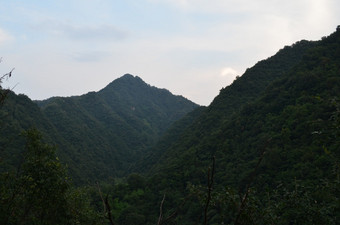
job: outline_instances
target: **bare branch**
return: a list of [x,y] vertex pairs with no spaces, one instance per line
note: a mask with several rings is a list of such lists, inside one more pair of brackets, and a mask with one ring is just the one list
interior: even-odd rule
[[103,206],[104,214],[108,213],[107,214],[107,218],[109,221],[111,225],[115,225],[113,221],[111,212],[111,208],[108,201],[108,194],[104,199],[99,185],[97,181],[96,183],[98,190],[99,193],[102,201],[103,202]]
[[162,213],[163,206],[165,198],[165,193],[164,195],[160,205],[160,213],[157,225],[160,225],[162,221],[163,216]]
[[187,201],[191,198],[193,194],[189,194],[176,209],[173,213],[163,220],[161,222],[159,225],[166,224],[166,223],[177,215],[179,211]]
[[108,194],[105,199],[105,203],[107,212],[107,217],[111,225],[115,225],[113,221],[112,214],[111,215],[111,210],[108,200]]
[[100,187],[97,181],[96,183],[98,190],[100,196],[103,204],[103,211],[106,212],[106,205],[103,197],[102,194]]
[[[0,107],[3,104],[7,96],[10,91],[9,89],[3,89],[2,87],[2,83],[5,78],[6,80],[12,76],[12,73],[15,68],[14,67],[11,71],[5,74],[0,77]],[[0,59],[0,64],[2,61],[2,56]]]
[[[264,147],[262,151],[261,155],[258,161],[256,166],[251,174],[250,179],[247,185],[245,194],[244,195],[241,201],[241,204],[238,210],[238,211],[234,224],[235,225],[239,224],[239,220],[241,215],[245,208],[246,204],[246,202],[248,198],[250,192],[250,188],[256,176],[257,171],[263,159],[266,152],[266,147]],[[267,142],[267,145],[270,140],[270,138]]]
[[209,168],[208,171],[208,194],[206,203],[205,207],[204,216],[204,225],[207,225],[207,214],[209,205],[211,198],[211,194],[213,187],[214,178],[215,168],[215,156],[213,156],[212,168]]
[[11,71],[5,74],[0,77],[0,81],[1,81],[6,78],[7,79],[11,77],[12,75],[12,73],[15,68],[14,67]]

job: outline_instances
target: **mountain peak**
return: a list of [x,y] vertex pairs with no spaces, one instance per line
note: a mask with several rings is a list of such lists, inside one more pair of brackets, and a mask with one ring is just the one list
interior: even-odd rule
[[104,88],[102,90],[110,89],[114,88],[118,88],[124,86],[130,86],[143,85],[147,85],[140,77],[129,74],[126,74],[114,80],[110,83]]
[[[134,99],[140,101],[152,101],[151,99],[155,100],[155,96],[161,96],[167,99],[178,98],[176,101],[182,101],[186,102],[187,101],[191,102],[194,108],[198,106],[198,105],[185,98],[182,96],[176,96],[172,94],[169,90],[155,87],[143,81],[140,77],[129,74],[126,74],[114,80],[104,88],[98,92],[110,98],[113,96],[120,96],[120,97],[124,96],[129,99]],[[158,104],[167,104],[163,102]]]
[[129,74],[127,73],[113,81],[122,80],[139,80],[144,82],[140,77],[132,75],[133,74]]
[[120,78],[128,78],[128,77],[132,78],[136,77],[134,75],[127,73],[125,74]]
[[131,79],[138,78],[138,77],[131,74],[127,74],[129,73],[125,74],[119,78],[115,79],[117,80],[122,79],[128,80],[126,79]]
[[[8,112],[13,112],[21,103],[20,110],[20,115],[29,120],[18,121],[13,116],[13,123],[18,125],[11,125],[13,132],[20,133],[20,129],[24,129],[31,126],[40,125],[49,138],[57,144],[62,147],[60,151],[70,165],[75,182],[86,182],[87,178],[103,180],[110,176],[120,176],[129,170],[133,160],[140,158],[147,148],[154,144],[169,127],[187,113],[195,109],[198,105],[180,96],[173,95],[168,91],[151,86],[138,77],[130,74],[126,74],[113,81],[106,87],[98,92],[91,92],[80,96],[53,98],[39,102],[40,111],[35,104],[26,110],[27,103],[22,99],[13,101],[9,106],[14,108],[10,108]],[[1,130],[6,131],[0,128],[0,146],[4,145]],[[85,168],[78,165],[92,165]],[[46,123],[39,125],[43,119]],[[101,175],[97,176],[99,170]]]

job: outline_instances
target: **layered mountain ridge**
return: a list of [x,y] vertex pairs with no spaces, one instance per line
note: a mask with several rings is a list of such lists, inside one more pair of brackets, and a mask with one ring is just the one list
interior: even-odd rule
[[[36,101],[37,106],[27,98],[12,94],[6,102],[2,110],[6,114],[14,114],[5,122],[9,127],[11,123],[20,125],[11,132],[14,136],[18,134],[20,130],[35,126],[43,132],[51,142],[57,145],[62,159],[68,164],[71,175],[76,182],[94,179],[103,181],[109,177],[121,176],[129,171],[130,166],[143,154],[143,149],[152,145],[171,124],[198,106],[194,103],[180,96],[174,96],[167,90],[150,86],[138,77],[127,74],[115,80],[98,92],[91,92],[80,96],[66,97],[55,97],[41,101]],[[23,114],[16,116],[16,112],[21,105],[13,105],[17,99],[26,99],[23,103],[33,108],[22,109]],[[30,117],[30,123],[22,124],[25,119]],[[7,129],[2,129],[4,133]]]
[[[340,26],[336,31],[319,41],[301,41],[291,46],[286,46],[273,56],[259,62],[222,91],[208,107],[201,107],[181,97],[172,96],[168,91],[155,88],[144,83],[140,78],[127,75],[111,83],[101,91],[68,98],[54,98],[35,104],[26,97],[13,95],[0,110],[6,129],[1,129],[0,144],[6,144],[6,149],[15,149],[23,143],[13,137],[13,131],[29,128],[34,123],[51,140],[59,145],[59,153],[68,164],[71,173],[78,182],[94,184],[96,180],[106,181],[110,177],[128,177],[105,185],[108,201],[112,207],[113,220],[119,224],[185,224],[336,224],[339,218],[340,106]],[[2,159],[10,157],[12,152],[1,152]],[[13,159],[18,159],[19,149]],[[99,196],[96,202],[102,203]],[[10,140],[16,144],[13,148]]]
[[[162,139],[157,148],[153,148],[149,157],[155,156],[155,163],[150,173],[158,176],[163,175],[170,180],[190,180],[194,178],[204,178],[202,171],[208,166],[213,156],[216,156],[217,172],[216,180],[222,183],[242,187],[246,184],[251,170],[255,167],[257,161],[263,151],[268,151],[261,166],[263,177],[258,182],[265,186],[284,180],[293,182],[294,178],[303,179],[314,179],[331,174],[331,167],[327,167],[327,161],[322,148],[326,147],[338,155],[338,142],[335,137],[330,140],[323,135],[333,127],[335,114],[339,113],[334,105],[338,99],[340,91],[340,54],[340,28],[334,33],[320,41],[312,42],[302,41],[281,50],[274,56],[258,63],[252,68],[247,70],[244,75],[223,90],[208,107],[187,125],[184,132],[173,140]],[[304,167],[306,171],[298,171]]]
[[[273,56],[256,64],[221,92],[207,108],[198,108],[174,124],[158,142],[148,152],[144,159],[137,166],[136,172],[144,169],[145,177],[144,186],[135,186],[133,182],[128,182],[127,188],[114,198],[130,205],[126,209],[134,209],[130,216],[146,218],[143,224],[150,224],[157,219],[157,210],[150,206],[149,202],[157,203],[154,199],[158,196],[159,204],[162,195],[166,196],[167,206],[164,210],[170,215],[174,211],[180,214],[171,220],[174,224],[201,224],[215,224],[336,224],[339,217],[339,208],[340,114],[340,26],[335,32],[319,41],[301,41],[286,47]],[[129,201],[129,190],[136,190],[141,187],[146,192],[141,203],[136,205]],[[125,215],[121,215],[118,221],[124,221]],[[123,186],[117,186],[116,191]]]

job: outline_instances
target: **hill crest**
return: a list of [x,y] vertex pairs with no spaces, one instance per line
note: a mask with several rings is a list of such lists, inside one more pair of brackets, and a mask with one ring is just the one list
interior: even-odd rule
[[[173,95],[167,90],[154,87],[146,83],[139,77],[127,74],[115,80],[98,92],[90,92],[84,95],[67,97],[54,97],[41,101],[36,101],[40,115],[52,129],[42,129],[48,140],[53,140],[55,144],[59,146],[59,152],[62,158],[69,166],[72,177],[77,182],[82,182],[86,179],[104,180],[111,176],[122,176],[128,172],[131,165],[143,155],[144,149],[155,143],[158,139],[169,127],[173,123],[198,106],[198,105],[180,96]],[[30,118],[24,127],[34,126],[38,120],[33,111],[23,107],[24,113],[20,116]],[[8,123],[19,124],[23,122],[23,118],[15,118]],[[13,104],[9,104],[13,109],[5,108],[1,110],[13,111],[17,107]],[[13,95],[13,102],[18,96]],[[25,101],[31,101],[28,97]]]

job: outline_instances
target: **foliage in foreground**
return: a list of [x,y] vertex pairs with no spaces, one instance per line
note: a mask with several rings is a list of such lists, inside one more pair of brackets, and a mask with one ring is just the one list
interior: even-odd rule
[[5,172],[0,175],[0,224],[85,224],[100,224],[100,217],[91,208],[89,199],[86,194],[79,189],[72,189],[65,168],[56,156],[54,148],[42,142],[42,135],[36,130],[30,130],[22,134],[26,137],[26,145],[22,155],[21,163],[16,171]]

